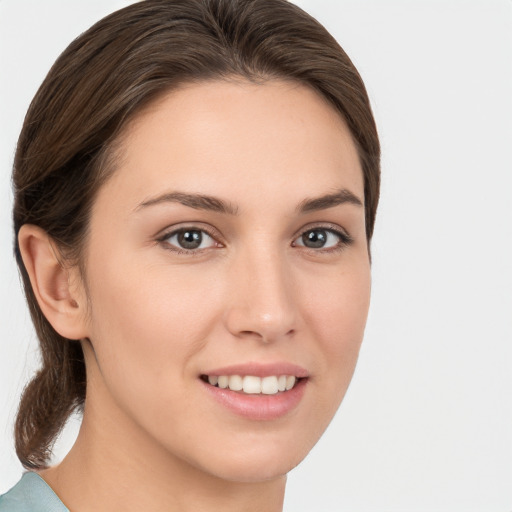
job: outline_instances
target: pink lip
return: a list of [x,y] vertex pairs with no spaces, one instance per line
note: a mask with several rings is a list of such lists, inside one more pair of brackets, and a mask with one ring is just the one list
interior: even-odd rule
[[277,393],[273,395],[257,394],[252,395],[220,388],[212,385],[202,380],[200,381],[211,397],[230,411],[245,418],[257,421],[264,421],[275,420],[288,414],[298,406],[304,394],[308,381],[309,372],[300,366],[287,363],[275,363],[269,364],[253,363],[241,364],[208,371],[207,375],[212,376],[229,375],[251,375],[260,377],[286,375],[292,375],[301,378],[291,390]]
[[301,378],[309,377],[309,372],[303,368],[297,365],[285,362],[267,363],[261,363],[252,362],[242,364],[229,366],[208,371],[203,374],[210,376],[233,375],[239,375],[244,376],[249,375],[261,377],[287,375],[292,375]]
[[273,420],[284,416],[297,407],[304,394],[308,379],[301,379],[291,390],[271,395],[258,394],[252,395],[220,388],[211,385],[203,381],[201,381],[207,392],[218,402],[232,412],[238,415],[249,419],[262,421],[267,420]]

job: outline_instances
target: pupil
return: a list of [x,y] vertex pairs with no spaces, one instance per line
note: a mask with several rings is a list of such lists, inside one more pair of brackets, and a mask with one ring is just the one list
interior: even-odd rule
[[320,248],[324,246],[327,240],[327,234],[325,230],[314,230],[303,234],[302,238],[303,242],[306,247],[315,248]]
[[201,245],[202,239],[202,235],[200,231],[184,231],[178,234],[178,241],[180,245],[184,248],[189,249],[193,249],[197,248]]

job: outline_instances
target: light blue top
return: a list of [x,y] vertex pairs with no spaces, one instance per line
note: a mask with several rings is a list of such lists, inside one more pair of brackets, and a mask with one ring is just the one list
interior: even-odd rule
[[0,496],[0,512],[69,512],[69,511],[46,482],[38,475],[32,472],[26,472],[15,486],[5,494]]

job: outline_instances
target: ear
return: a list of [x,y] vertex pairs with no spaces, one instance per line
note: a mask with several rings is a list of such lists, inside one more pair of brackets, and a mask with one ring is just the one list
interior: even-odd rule
[[29,275],[33,290],[43,314],[55,330],[62,336],[69,339],[81,339],[87,336],[86,326],[85,295],[77,267],[69,268],[61,263],[56,245],[44,230],[34,225],[26,224],[21,227],[18,237],[20,250],[24,264]]

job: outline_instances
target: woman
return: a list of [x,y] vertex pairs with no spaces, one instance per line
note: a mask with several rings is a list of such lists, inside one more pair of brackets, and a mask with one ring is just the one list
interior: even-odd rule
[[[21,462],[30,471],[0,501],[0,510],[32,510],[35,502],[43,510],[282,510],[286,473],[304,458],[330,422],[350,382],[363,334],[370,296],[370,249],[379,189],[379,143],[365,88],[351,61],[323,27],[294,5],[282,0],[145,0],[108,16],[72,43],[55,64],[32,102],[20,137],[14,164],[16,254],[42,353],[43,366],[25,390],[16,422],[16,449]],[[49,467],[50,448],[68,417],[76,409],[84,411],[78,440],[60,465]]]

